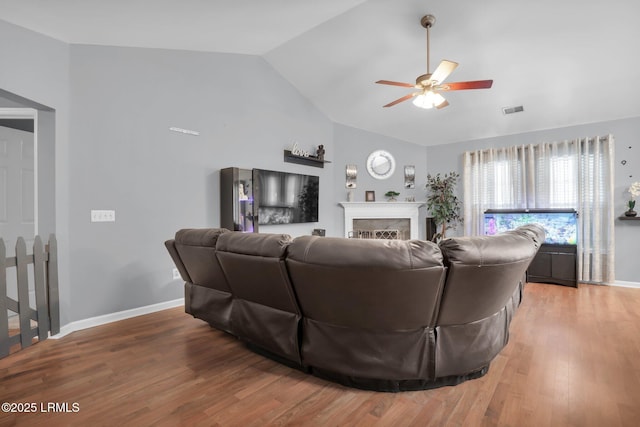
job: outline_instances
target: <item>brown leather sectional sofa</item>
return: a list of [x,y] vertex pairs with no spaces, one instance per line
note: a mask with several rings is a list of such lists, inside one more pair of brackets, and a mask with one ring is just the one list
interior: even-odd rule
[[484,375],[493,359],[507,343],[510,322],[521,301],[525,272],[544,239],[544,230],[534,224],[496,236],[458,237],[444,240],[438,245],[425,241],[368,240],[307,236],[292,239],[287,235],[242,233],[219,229],[183,229],[165,243],[185,282],[185,311],[245,341],[252,349],[294,367],[349,386],[385,391],[416,390],[455,384]]

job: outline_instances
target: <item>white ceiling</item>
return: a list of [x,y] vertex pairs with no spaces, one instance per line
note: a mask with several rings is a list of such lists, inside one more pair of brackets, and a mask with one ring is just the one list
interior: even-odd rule
[[[0,18],[69,43],[180,49],[261,55],[333,121],[419,144],[430,145],[588,123],[640,115],[639,57],[636,45],[640,39],[640,27],[637,23],[640,7],[638,0],[483,0],[396,0],[85,0],[0,0]],[[421,110],[407,101],[389,109],[381,106],[408,93],[410,89],[374,84],[379,79],[413,82],[418,75],[426,73],[426,36],[419,19],[428,12],[438,19],[431,32],[431,72],[443,58],[461,64],[446,81],[494,79],[492,89],[444,93],[451,106],[440,110]],[[501,108],[523,105],[525,112],[504,116]]]

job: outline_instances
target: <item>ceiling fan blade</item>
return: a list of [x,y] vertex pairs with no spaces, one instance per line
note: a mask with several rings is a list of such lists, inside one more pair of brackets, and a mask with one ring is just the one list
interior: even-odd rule
[[399,82],[384,80],[381,80],[374,82],[378,84],[392,85],[397,86],[414,88],[415,86],[414,84]]
[[448,106],[449,104],[449,103],[446,99],[445,101],[440,104],[441,105],[436,106],[437,109],[441,109]]
[[442,60],[438,66],[431,76],[431,80],[438,84],[447,78],[455,69],[458,65],[458,63],[452,61]]
[[419,92],[414,93],[410,94],[409,94],[402,97],[390,103],[383,106],[384,108],[389,107],[391,107],[397,104],[405,101],[419,94]]
[[477,81],[456,82],[443,84],[436,87],[438,90],[447,91],[459,90],[478,89],[482,89],[491,88],[493,80],[479,80]]

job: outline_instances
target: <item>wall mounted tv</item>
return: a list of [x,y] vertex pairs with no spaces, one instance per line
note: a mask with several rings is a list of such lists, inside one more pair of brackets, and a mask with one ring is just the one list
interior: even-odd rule
[[577,243],[577,211],[569,209],[531,209],[529,210],[487,210],[484,214],[484,235],[491,235],[514,229],[522,225],[534,223],[540,224],[545,230],[546,238],[544,244],[556,244],[573,245]]
[[319,181],[319,177],[315,176],[267,170],[259,169],[253,169],[254,190],[258,211],[258,224],[284,224],[318,222]]

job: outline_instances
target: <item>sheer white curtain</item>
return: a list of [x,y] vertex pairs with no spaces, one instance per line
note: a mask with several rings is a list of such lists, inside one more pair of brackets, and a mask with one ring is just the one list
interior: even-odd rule
[[609,283],[614,282],[614,240],[613,177],[614,145],[613,136],[586,138],[568,141],[534,144],[465,152],[463,174],[465,235],[483,235],[483,214],[487,209],[568,208],[577,209],[579,216],[578,245],[579,263],[578,279],[584,282]]

